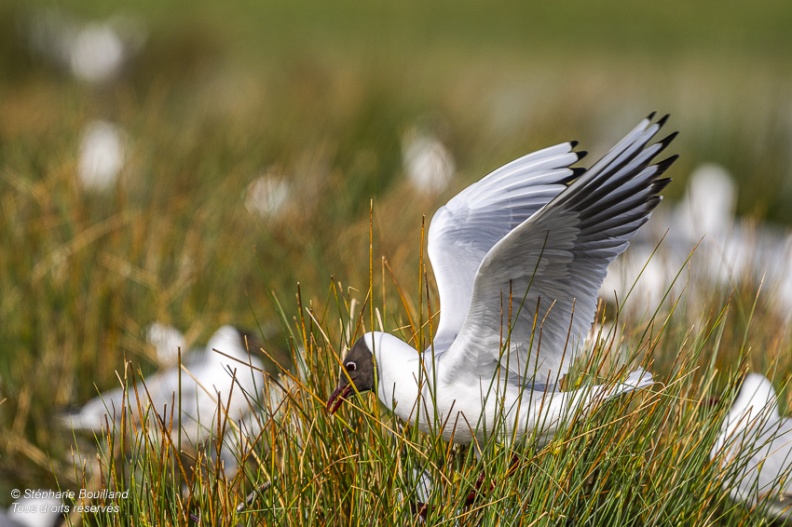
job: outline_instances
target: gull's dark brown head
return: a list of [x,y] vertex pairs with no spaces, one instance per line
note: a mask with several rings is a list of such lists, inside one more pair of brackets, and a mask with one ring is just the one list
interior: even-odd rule
[[348,352],[343,360],[343,368],[339,376],[338,385],[327,402],[327,409],[331,414],[336,412],[346,397],[354,393],[355,389],[360,393],[374,389],[374,365],[372,353],[369,349],[363,337],[361,337]]

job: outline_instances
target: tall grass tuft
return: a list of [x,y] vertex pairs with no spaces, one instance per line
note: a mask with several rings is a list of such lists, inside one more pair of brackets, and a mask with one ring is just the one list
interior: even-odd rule
[[[728,303],[713,310],[718,314],[699,329],[674,328],[674,314],[622,338],[604,331],[597,337],[588,360],[579,360],[564,382],[567,388],[617,380],[625,362],[653,368],[656,357],[668,357],[654,387],[600,404],[590,415],[580,414],[542,446],[534,436],[506,447],[495,439],[468,446],[447,443],[391,416],[372,393],[353,398],[333,417],[325,411],[325,401],[334,386],[343,353],[373,322],[378,329],[395,331],[414,343],[430,340],[433,296],[423,282],[416,309],[383,260],[372,277],[367,292],[356,290],[337,281],[330,282],[323,296],[305,301],[306,290],[298,288],[292,302],[270,296],[282,326],[283,343],[290,356],[287,364],[264,346],[260,351],[281,369],[266,376],[246,422],[231,423],[219,416],[214,439],[193,453],[180,448],[175,420],[151,420],[130,418],[97,439],[100,455],[92,473],[86,469],[82,484],[129,490],[129,498],[117,501],[121,513],[73,515],[71,519],[103,525],[122,525],[132,516],[142,524],[175,525],[372,525],[736,525],[762,523],[761,515],[726,498],[718,463],[709,454],[733,392],[733,380],[744,368],[720,374],[717,365],[722,354],[745,358],[744,349],[724,349],[733,306]],[[142,409],[129,407],[130,414]]]

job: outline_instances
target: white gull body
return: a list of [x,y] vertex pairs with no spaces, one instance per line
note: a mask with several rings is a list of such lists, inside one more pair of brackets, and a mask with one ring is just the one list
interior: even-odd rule
[[723,484],[733,498],[750,506],[759,505],[761,510],[773,517],[792,520],[792,418],[780,417],[776,393],[770,381],[761,375],[753,373],[745,378],[737,396],[721,427],[720,433],[711,452],[711,457],[723,461]]
[[[198,445],[211,437],[217,429],[218,419],[225,420],[225,412],[231,420],[236,421],[246,416],[254,406],[251,401],[263,387],[262,362],[249,354],[238,330],[232,326],[222,326],[211,337],[204,352],[193,351],[194,359],[180,371],[178,367],[167,369],[149,377],[135,387],[119,388],[101,394],[85,404],[77,414],[62,417],[63,421],[73,428],[98,431],[107,425],[120,422],[123,409],[126,405],[132,419],[139,420],[138,404],[145,414],[150,408],[149,416],[158,415],[163,422],[169,423],[172,411],[175,425],[181,427],[182,432],[193,445]],[[149,430],[158,432],[161,426],[152,422]],[[218,403],[222,404],[223,410],[218,410]],[[136,401],[136,390],[141,401]]]
[[147,327],[146,334],[146,339],[149,344],[154,347],[155,353],[155,357],[160,366],[167,367],[177,365],[179,360],[179,354],[182,353],[182,361],[188,352],[187,343],[185,337],[177,328],[158,322],[154,322]]
[[[653,123],[650,115],[588,170],[569,168],[583,155],[572,151],[576,143],[563,143],[525,156],[501,167],[460,193],[437,211],[430,224],[428,250],[438,287],[442,313],[432,346],[421,354],[393,335],[371,331],[361,339],[376,358],[378,398],[402,419],[416,423],[421,430],[464,444],[494,435],[506,443],[533,434],[542,443],[577,412],[590,410],[598,401],[653,384],[650,373],[638,369],[620,383],[558,392],[557,384],[579,352],[594,320],[598,292],[610,262],[623,251],[638,228],[646,222],[668,180],[659,178],[676,157],[651,164],[676,134],[648,145],[666,119]],[[336,393],[327,404],[332,409]]]

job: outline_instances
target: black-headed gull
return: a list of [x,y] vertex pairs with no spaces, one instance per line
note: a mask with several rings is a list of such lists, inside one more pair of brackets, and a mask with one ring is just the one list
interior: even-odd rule
[[628,246],[629,241],[661,199],[658,194],[670,180],[660,178],[677,156],[653,164],[653,160],[671,141],[676,134],[649,145],[668,117],[653,123],[654,113],[637,126],[590,169],[571,168],[585,153],[573,151],[576,142],[566,142],[525,156],[503,166],[461,192],[436,212],[430,225],[428,251],[437,281],[442,314],[432,346],[421,354],[397,337],[381,332],[369,332],[359,339],[345,356],[337,388],[327,402],[328,411],[335,412],[347,395],[377,388],[378,398],[404,420],[416,422],[420,429],[463,444],[495,434],[502,440],[517,439],[533,432],[543,442],[576,410],[590,409],[593,402],[651,385],[651,375],[639,369],[615,386],[602,385],[569,391],[557,391],[557,381],[568,371],[593,323],[598,293],[609,263]]
[[792,519],[792,418],[781,418],[776,393],[770,381],[761,375],[753,373],[746,376],[735,400],[722,425],[717,439],[710,454],[713,459],[721,459],[724,464],[723,484],[733,498],[750,506],[759,505],[764,512],[776,518]]

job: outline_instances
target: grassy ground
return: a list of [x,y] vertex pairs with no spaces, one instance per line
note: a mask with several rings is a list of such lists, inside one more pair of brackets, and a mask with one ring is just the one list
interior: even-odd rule
[[[11,488],[79,488],[87,482],[73,464],[74,435],[53,425],[53,414],[115,385],[125,358],[146,373],[156,368],[143,328],[155,319],[182,328],[191,343],[202,343],[222,322],[260,328],[269,355],[307,354],[311,369],[285,404],[286,416],[266,426],[245,471],[227,481],[212,470],[182,471],[171,449],[144,445],[96,473],[133,493],[121,506],[151,524],[217,523],[410,524],[411,470],[423,466],[435,482],[428,522],[474,524],[740,524],[751,514],[723,499],[707,452],[723,411],[702,402],[733,387],[734,375],[748,367],[771,373],[780,387],[792,376],[788,330],[756,294],[756,285],[714,294],[705,314],[688,314],[684,302],[671,317],[627,327],[627,340],[663,382],[648,394],[609,404],[541,449],[529,444],[517,450],[522,469],[505,479],[512,454],[486,444],[480,460],[469,449],[447,446],[391,420],[368,395],[360,404],[364,411],[343,410],[338,418],[327,417],[322,405],[336,376],[336,355],[359,329],[355,323],[370,286],[386,330],[400,329],[407,338],[427,339],[416,321],[427,318],[426,280],[434,307],[437,301],[420,264],[422,219],[469,182],[522,153],[572,138],[598,155],[651,109],[671,113],[680,155],[667,196],[680,197],[687,175],[700,162],[716,161],[731,169],[740,187],[739,212],[782,223],[792,222],[789,146],[792,142],[790,7],[779,1],[746,11],[739,2],[632,7],[565,2],[532,8],[511,1],[487,10],[473,3],[326,4],[308,1],[288,4],[139,3],[140,14],[149,26],[146,44],[117,79],[96,87],[80,82],[29,49],[24,36],[25,21],[35,15],[28,4],[10,2],[0,8],[0,426],[0,506],[9,504]],[[93,119],[111,120],[124,129],[127,154],[119,185],[105,194],[84,193],[76,180],[81,129]],[[415,194],[403,178],[400,137],[415,125],[431,131],[451,150],[459,171],[451,189],[436,198]],[[262,220],[244,209],[243,192],[263,172],[277,173],[300,188],[282,216]],[[469,508],[460,506],[483,469],[496,488]],[[105,3],[84,1],[59,7],[97,18],[112,12]],[[124,513],[83,519],[100,524],[127,523]],[[241,514],[233,512],[249,491],[267,486]],[[84,456],[92,457],[93,439],[77,438]],[[374,207],[371,254],[369,210]]]

